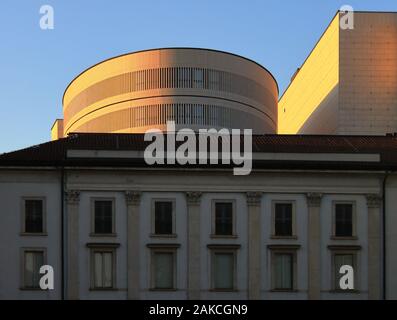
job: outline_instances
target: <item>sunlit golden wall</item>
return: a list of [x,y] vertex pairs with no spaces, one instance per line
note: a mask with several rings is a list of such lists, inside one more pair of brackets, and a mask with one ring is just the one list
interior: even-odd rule
[[231,54],[214,50],[179,48],[166,48],[138,52],[124,55],[104,61],[86,70],[74,79],[65,91],[63,100],[64,122],[64,135],[73,132],[143,132],[153,127],[165,130],[166,120],[174,120],[179,128],[189,127],[193,129],[206,128],[252,128],[255,133],[275,133],[277,129],[277,111],[278,89],[275,79],[265,68],[250,60]]
[[337,15],[332,21],[323,35],[312,51],[279,101],[278,124],[278,133],[282,134],[309,133],[335,133],[337,125],[336,108],[338,103],[339,57],[339,20]]

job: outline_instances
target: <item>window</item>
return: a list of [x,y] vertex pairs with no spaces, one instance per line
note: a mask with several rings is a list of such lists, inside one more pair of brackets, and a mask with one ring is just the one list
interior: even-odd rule
[[232,290],[234,287],[234,253],[214,253],[214,289],[221,290]]
[[[332,286],[333,290],[344,292],[348,292],[353,290],[357,291],[358,286],[357,279],[359,279],[358,275],[359,271],[357,262],[358,256],[361,246],[355,245],[341,246],[337,246],[331,245],[327,247],[331,250],[332,264]],[[354,289],[342,289],[340,286],[340,279],[344,274],[339,273],[340,269],[344,265],[348,265],[353,268],[354,276]]]
[[24,233],[35,234],[43,234],[45,231],[45,220],[44,203],[45,203],[43,199],[24,199],[24,213],[23,218],[24,222],[23,231]]
[[275,263],[275,267],[274,271],[275,281],[274,289],[283,290],[293,290],[293,255],[289,253],[277,253],[274,255]]
[[237,289],[236,281],[237,275],[237,251],[240,247],[240,245],[208,245],[208,247],[211,251],[211,286],[212,290],[221,291],[232,291]]
[[214,201],[214,225],[213,230],[214,228],[213,234],[216,236],[232,236],[234,233],[234,201]]
[[174,229],[173,225],[174,215],[174,201],[156,200],[154,202],[154,231],[153,229],[155,235],[172,235]]
[[293,203],[274,203],[274,235],[282,237],[289,236],[293,236]]
[[271,276],[272,290],[279,291],[292,291],[296,289],[297,285],[297,251],[300,247],[300,245],[269,245],[268,247],[271,251]]
[[335,237],[354,237],[353,223],[354,215],[353,210],[354,212],[354,207],[352,203],[335,203],[334,208],[334,233]]
[[114,200],[102,199],[98,200],[94,199],[94,214],[93,230],[95,235],[107,235],[115,233],[114,226]]
[[177,272],[176,264],[177,254],[177,248],[179,248],[180,244],[148,244],[147,246],[151,251],[151,279],[150,288],[153,290],[176,290],[177,286],[176,276]]
[[41,276],[39,272],[42,265],[44,265],[44,250],[28,249],[23,252],[23,288],[28,289],[40,289],[39,283]]
[[99,247],[95,244],[88,244],[87,246],[91,248],[91,289],[111,289],[115,288],[116,278],[116,249],[118,246],[118,244],[109,244]]
[[153,252],[153,289],[174,289],[174,252]]

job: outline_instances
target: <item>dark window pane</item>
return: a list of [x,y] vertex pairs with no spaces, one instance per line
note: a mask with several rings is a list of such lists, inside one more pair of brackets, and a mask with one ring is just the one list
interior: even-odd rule
[[234,253],[216,253],[214,256],[215,259],[214,264],[214,289],[223,290],[232,290],[234,287]]
[[43,232],[43,201],[41,200],[25,200],[25,232],[32,233],[39,233]]
[[172,224],[172,219],[173,203],[169,201],[158,201],[156,202],[155,203],[155,234],[171,234],[173,233]]
[[352,236],[353,234],[353,220],[352,222],[353,214],[353,205],[351,204],[336,204],[335,207],[335,236],[345,237]]
[[108,200],[98,200],[100,201],[95,201],[95,233],[102,234],[108,234],[113,232],[113,225],[112,227],[113,219],[113,202]]
[[223,202],[217,202],[215,205],[215,234],[218,235],[232,235],[233,233],[233,204],[229,202],[221,203]]
[[275,206],[275,235],[278,236],[292,236],[292,204],[290,203],[276,203]]
[[43,252],[35,251],[26,251],[24,254],[24,287],[29,288],[39,288],[39,282],[42,275],[38,272],[44,263],[44,258]]

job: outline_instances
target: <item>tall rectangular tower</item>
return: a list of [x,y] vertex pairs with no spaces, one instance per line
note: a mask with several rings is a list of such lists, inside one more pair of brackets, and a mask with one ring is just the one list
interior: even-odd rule
[[278,117],[278,133],[291,134],[323,134],[382,135],[389,132],[397,132],[397,12],[353,12],[353,29],[344,29],[340,27],[340,20],[344,13],[338,12],[303,64],[298,70],[292,79],[290,84],[280,99]]

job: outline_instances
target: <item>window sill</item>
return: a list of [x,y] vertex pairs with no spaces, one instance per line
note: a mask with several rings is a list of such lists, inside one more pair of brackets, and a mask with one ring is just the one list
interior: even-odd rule
[[236,239],[239,237],[236,235],[222,235],[212,234],[211,233],[210,238],[217,239]]
[[26,232],[22,232],[21,231],[20,236],[48,236],[47,232],[42,232],[32,233]]
[[22,291],[47,291],[49,290],[44,290],[39,287],[35,288],[23,287],[18,288]]
[[333,240],[358,240],[358,237],[356,236],[331,236],[330,239]]
[[173,238],[177,238],[177,234],[152,234],[154,233],[150,234],[150,237],[153,238],[167,238],[165,239]]
[[117,234],[115,233],[108,233],[104,234],[100,233],[90,233],[89,236],[92,237],[117,237]]
[[90,288],[89,291],[119,291],[119,289],[117,288]]
[[149,291],[158,292],[174,292],[179,290],[175,288],[174,288],[149,288]]
[[281,236],[273,235],[269,238],[273,239],[277,239],[290,240],[296,240],[299,238],[295,235],[289,236]]
[[271,289],[270,292],[285,293],[295,293],[299,291],[295,289],[294,289]]
[[335,290],[330,290],[329,293],[338,294],[342,293],[343,294],[350,293],[357,294],[361,293],[361,291],[356,289],[348,289],[344,290],[338,289],[333,289]]
[[209,290],[210,292],[227,293],[234,293],[240,291],[237,289],[213,289],[215,288]]

